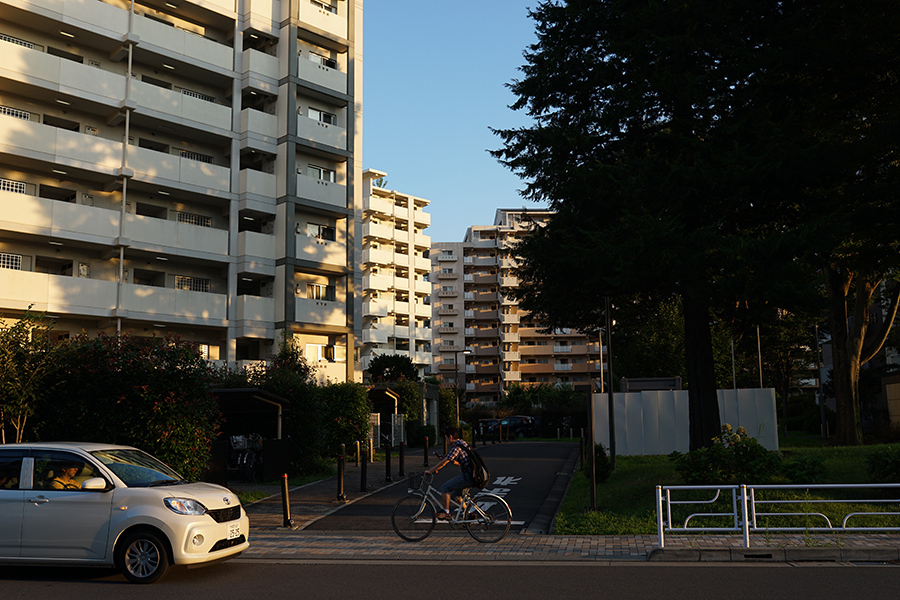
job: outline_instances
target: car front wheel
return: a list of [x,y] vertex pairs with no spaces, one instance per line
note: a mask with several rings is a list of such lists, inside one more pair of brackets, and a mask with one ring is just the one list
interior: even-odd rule
[[128,535],[118,546],[116,550],[116,565],[127,580],[133,583],[152,583],[162,577],[169,568],[169,563],[165,545],[158,535],[152,532],[144,531]]

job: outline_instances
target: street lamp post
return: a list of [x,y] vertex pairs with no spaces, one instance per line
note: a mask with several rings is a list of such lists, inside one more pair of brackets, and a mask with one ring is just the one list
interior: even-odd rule
[[459,379],[460,375],[458,358],[459,354],[463,354],[464,356],[470,354],[470,350],[456,350],[454,353],[454,365],[456,372],[456,395],[457,427],[461,426],[460,425],[460,409],[459,390],[460,392],[459,383]]

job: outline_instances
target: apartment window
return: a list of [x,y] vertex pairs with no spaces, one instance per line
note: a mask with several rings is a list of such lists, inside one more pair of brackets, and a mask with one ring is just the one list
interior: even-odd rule
[[314,6],[322,10],[335,14],[337,14],[337,8],[329,3],[324,2],[317,0],[310,0],[310,3]]
[[316,121],[330,125],[337,125],[337,116],[331,113],[310,107],[308,113],[309,118]]
[[318,180],[334,183],[336,180],[336,173],[334,170],[312,164],[308,164],[307,175]]
[[181,157],[187,159],[211,164],[214,162],[214,158],[212,156],[186,150],[180,150],[179,152]]
[[307,223],[307,235],[310,237],[330,241],[335,241],[336,237],[336,231],[334,227],[315,223]]
[[0,178],[0,191],[19,193],[26,194],[26,183],[2,178]]
[[441,289],[442,292],[451,292],[455,291],[455,290],[454,286],[442,286]]
[[29,49],[35,49],[35,44],[27,41],[4,34],[0,34],[0,40],[4,41],[25,47]]
[[334,286],[330,286],[325,284],[321,284],[307,283],[307,299],[331,301],[335,301],[335,290]]
[[177,212],[177,222],[206,227],[211,227],[211,217],[191,213],[183,212]]
[[23,120],[30,120],[30,116],[31,116],[29,112],[14,108],[5,106],[0,106],[0,115],[9,116]]
[[209,279],[189,276],[175,275],[175,285],[176,289],[199,292],[204,292],[208,293],[210,291],[211,283]]
[[327,67],[333,69],[337,69],[337,62],[335,59],[313,52],[309,52],[309,60],[321,66]]
[[0,253],[0,268],[16,270],[22,270],[22,255],[7,253]]

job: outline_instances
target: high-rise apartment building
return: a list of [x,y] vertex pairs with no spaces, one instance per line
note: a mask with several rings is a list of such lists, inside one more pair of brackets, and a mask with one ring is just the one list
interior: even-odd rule
[[460,243],[434,242],[431,247],[432,277],[434,288],[432,299],[432,323],[436,336],[434,346],[435,365],[432,371],[439,373],[445,386],[455,388],[465,401],[489,404],[499,401],[502,393],[512,383],[525,385],[560,384],[589,389],[602,375],[602,359],[598,342],[573,330],[559,329],[545,334],[546,327],[518,307],[518,303],[507,295],[519,284],[512,271],[516,260],[512,249],[519,238],[528,234],[531,228],[552,215],[547,210],[499,209],[492,225],[470,227]]
[[233,364],[267,358],[284,335],[294,340],[318,369],[319,378],[353,379],[354,362],[346,349],[354,347],[354,215],[362,207],[361,168],[362,2],[335,0],[0,0],[0,313],[12,318],[31,306],[56,318],[55,335],[127,331],[146,336],[174,334],[198,343],[208,358]]
[[430,295],[432,290],[430,279],[431,263],[429,259],[430,239],[424,232],[430,224],[430,216],[425,210],[430,201],[386,188],[386,173],[367,169],[364,173],[364,186],[362,222],[362,268],[359,272],[361,281],[358,285],[362,291],[361,317],[362,329],[359,346],[360,369],[364,371],[375,355],[402,355],[410,358],[422,377],[432,362],[431,346],[432,340]]

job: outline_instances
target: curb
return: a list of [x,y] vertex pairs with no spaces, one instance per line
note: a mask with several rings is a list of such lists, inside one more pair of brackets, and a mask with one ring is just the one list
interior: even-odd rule
[[845,548],[818,548],[784,547],[777,548],[656,548],[648,553],[647,560],[651,562],[731,562],[754,563],[832,562],[900,562],[900,549],[889,547]]

